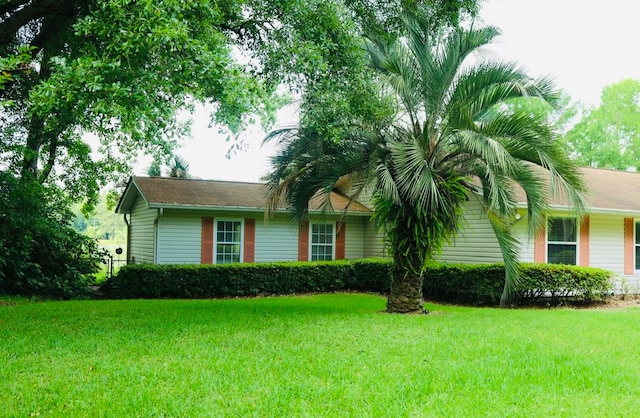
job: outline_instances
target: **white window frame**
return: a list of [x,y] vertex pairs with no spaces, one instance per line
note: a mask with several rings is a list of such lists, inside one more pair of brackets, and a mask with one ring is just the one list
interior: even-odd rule
[[240,222],[239,243],[239,262],[242,263],[243,261],[244,247],[244,220],[236,218],[214,218],[214,231],[213,254],[213,260],[214,264],[229,264],[233,262],[225,262],[219,263],[217,258],[218,256],[218,244],[237,244],[234,242],[219,242],[218,240],[219,222]]
[[[308,259],[311,261],[331,261],[335,260],[336,242],[336,222],[313,222],[309,224],[309,254]],[[331,260],[313,260],[313,250],[314,246],[328,246],[325,244],[313,244],[313,226],[326,225],[331,226],[332,230],[331,256]]]
[[[546,238],[546,255],[547,263],[551,263],[549,260],[549,245],[575,245],[575,264],[571,265],[579,265],[580,255],[579,253],[580,249],[579,241],[580,243],[580,224],[577,218],[569,216],[551,216],[547,219]],[[575,227],[575,241],[550,241],[549,238],[551,220],[556,220],[559,219],[569,219],[573,220]]]

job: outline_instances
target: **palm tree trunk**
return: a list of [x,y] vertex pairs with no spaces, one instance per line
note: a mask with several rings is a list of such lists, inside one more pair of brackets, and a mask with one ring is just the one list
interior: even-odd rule
[[397,261],[395,264],[393,277],[390,292],[387,303],[387,312],[392,313],[424,313],[422,288],[423,280],[422,275],[405,270]]

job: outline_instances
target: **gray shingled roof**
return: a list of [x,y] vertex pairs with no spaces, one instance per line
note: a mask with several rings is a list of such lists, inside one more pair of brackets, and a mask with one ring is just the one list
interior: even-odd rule
[[[131,189],[135,188],[144,198],[150,207],[193,207],[216,208],[244,208],[254,210],[264,210],[266,201],[265,196],[266,188],[264,184],[239,182],[156,177],[132,177],[116,209],[117,213],[128,213],[135,197]],[[580,169],[588,189],[587,195],[591,211],[640,212],[640,173],[584,167]],[[343,210],[349,202],[349,197],[334,192],[331,197],[333,208],[338,211]],[[371,209],[353,200],[349,207],[349,212],[362,213],[371,213]],[[551,203],[555,206],[567,206],[567,201],[560,195]],[[526,197],[521,189],[518,189],[518,199],[522,204],[526,203]],[[311,209],[318,209],[317,200],[312,200]]]
[[[580,170],[588,190],[587,197],[591,211],[599,211],[640,212],[640,173],[596,168],[582,167]],[[557,196],[551,204],[555,206],[567,206],[569,201],[563,196]],[[526,197],[522,189],[519,188],[517,198],[522,203],[526,203]]]
[[[239,208],[251,210],[264,210],[266,203],[266,185],[259,183],[252,183],[224,181],[155,177],[132,177],[127,185],[126,189],[116,209],[117,213],[129,213],[136,195],[135,190],[142,195],[149,207],[219,208]],[[348,212],[363,213],[371,213],[370,209],[355,201],[351,201],[348,197],[334,192],[331,196],[331,200],[334,210],[341,211],[349,204]],[[311,209],[319,209],[312,200]]]

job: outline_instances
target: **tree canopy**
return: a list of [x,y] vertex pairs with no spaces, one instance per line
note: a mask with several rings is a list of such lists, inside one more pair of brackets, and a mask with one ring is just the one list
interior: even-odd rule
[[625,170],[630,169],[640,170],[640,81],[629,79],[604,87],[601,96],[601,102],[598,107],[586,109],[585,114],[579,122],[563,137],[568,148],[579,164],[587,166]]
[[[0,50],[3,75],[0,97],[3,107],[0,122],[0,167],[23,176],[29,174],[42,183],[63,184],[73,198],[95,197],[101,185],[130,170],[130,164],[138,152],[169,153],[175,141],[188,133],[176,117],[177,110],[187,108],[195,102],[210,103],[214,108],[213,121],[233,132],[240,131],[254,114],[271,121],[275,107],[274,91],[283,82],[303,90],[308,104],[329,91],[355,91],[339,88],[340,84],[356,83],[358,88],[367,88],[359,71],[362,67],[357,35],[362,27],[377,27],[379,31],[393,28],[401,11],[420,4],[447,22],[456,22],[461,10],[474,11],[475,0],[414,2],[405,0],[357,1],[275,1],[260,0],[208,1],[159,0],[155,1],[86,0],[5,0],[0,3]],[[95,151],[86,142],[87,135],[94,135],[100,145]]]

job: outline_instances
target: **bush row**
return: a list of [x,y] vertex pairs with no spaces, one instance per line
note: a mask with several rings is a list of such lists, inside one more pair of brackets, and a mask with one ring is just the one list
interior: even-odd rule
[[[613,290],[612,273],[604,269],[558,264],[544,264],[522,263],[517,304],[522,305],[546,303],[556,305],[563,301],[581,301],[590,302],[603,300],[611,296]],[[477,305],[498,305],[504,286],[504,264],[499,264],[478,264],[474,265],[456,264],[435,264],[427,268],[424,277],[423,293],[426,298],[447,302]]]
[[392,265],[388,260],[366,260],[353,261],[311,262],[284,262],[245,264],[211,265],[157,265],[143,264],[123,266],[113,278],[108,280],[102,288],[109,296],[121,298],[203,298],[329,292],[347,290],[386,292],[389,287]]
[[[218,265],[152,265],[148,264],[128,265],[121,268],[116,276],[106,282],[102,290],[111,297],[120,298],[204,298],[329,292],[351,290],[369,292],[388,293],[394,264],[390,260],[374,259],[350,260],[327,262],[288,262]],[[601,269],[549,264],[523,264],[518,303],[522,304],[549,303],[555,304],[565,299],[590,301],[604,299],[611,294],[612,287],[610,273]],[[435,264],[428,267],[424,276],[423,291],[425,298],[443,302],[493,306],[499,304],[504,284],[504,266],[500,264],[468,265],[459,264]]]

